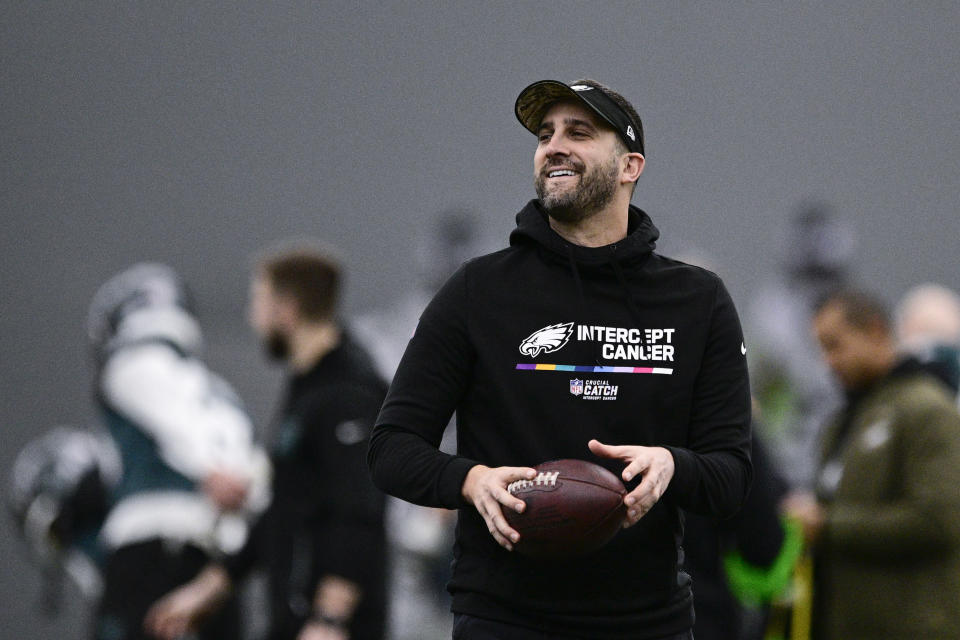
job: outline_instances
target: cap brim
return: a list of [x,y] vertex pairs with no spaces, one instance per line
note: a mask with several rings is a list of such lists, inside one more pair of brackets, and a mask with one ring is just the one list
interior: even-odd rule
[[620,127],[602,109],[599,105],[593,103],[587,96],[604,95],[600,92],[582,92],[576,91],[563,82],[552,80],[543,80],[534,83],[525,88],[519,95],[515,104],[515,112],[522,125],[536,135],[545,114],[552,104],[560,100],[573,99],[586,106],[604,122],[611,127],[620,135]]
[[574,99],[594,109],[565,83],[552,80],[541,80],[530,85],[520,92],[515,104],[515,114],[522,125],[532,133],[537,134],[544,115],[550,106],[557,101],[565,99]]

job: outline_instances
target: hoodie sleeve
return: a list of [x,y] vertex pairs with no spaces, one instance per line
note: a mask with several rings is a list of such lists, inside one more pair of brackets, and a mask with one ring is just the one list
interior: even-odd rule
[[476,353],[469,337],[467,324],[468,312],[466,271],[463,266],[445,285],[426,308],[400,363],[380,413],[370,441],[368,461],[376,486],[387,493],[416,504],[435,507],[458,508],[466,505],[459,492],[466,474],[477,462],[441,452],[438,448],[445,429],[468,384],[476,359]]
[[748,376],[743,336],[739,320],[731,298],[722,283],[717,279],[716,296],[709,320],[710,324],[700,368],[695,384],[686,447],[668,447],[675,460],[675,474],[664,497],[672,500],[680,507],[699,514],[728,517],[736,513],[747,495],[752,477],[750,453],[750,421],[751,407]]

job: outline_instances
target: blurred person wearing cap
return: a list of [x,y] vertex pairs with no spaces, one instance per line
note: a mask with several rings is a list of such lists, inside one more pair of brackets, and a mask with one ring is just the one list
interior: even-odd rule
[[[97,611],[93,636],[96,640],[148,638],[143,619],[153,600],[197,574],[209,560],[237,550],[248,536],[248,523],[262,511],[269,499],[269,461],[253,440],[252,423],[232,388],[202,362],[202,337],[191,296],[183,280],[170,266],[154,263],[138,263],[111,278],[98,289],[90,305],[88,331],[96,362],[95,398],[119,459],[120,475],[110,484],[108,509],[97,536],[103,559],[103,589]],[[237,609],[233,602],[198,629],[199,638],[234,638],[238,633]]]
[[261,256],[251,279],[248,320],[272,359],[284,364],[289,376],[272,437],[273,500],[241,551],[207,567],[196,579],[164,597],[151,610],[147,625],[158,637],[173,640],[195,628],[254,568],[263,567],[267,572],[270,640],[381,640],[385,634],[387,557],[384,512],[385,496],[373,486],[365,467],[367,440],[386,388],[367,353],[343,327],[338,317],[341,267],[330,251],[304,242],[275,248]]
[[[445,588],[450,574],[451,546],[454,535],[455,513],[447,509],[421,507],[391,496],[387,506],[387,526],[391,547],[390,629],[393,640],[437,640],[450,636],[449,596]],[[392,379],[424,308],[444,283],[457,268],[477,253],[480,218],[478,211],[465,207],[453,207],[441,211],[419,235],[415,247],[415,280],[384,307],[370,310],[353,318],[351,326],[356,337],[371,354],[382,376],[387,380]],[[452,453],[455,449],[454,428],[447,428],[440,449]]]
[[368,310],[350,319],[350,328],[372,357],[382,378],[391,380],[399,364],[408,341],[413,334],[422,311],[453,272],[478,252],[479,212],[465,208],[452,208],[440,212],[418,236],[414,251],[415,267],[413,282],[383,307]]
[[890,318],[882,301],[873,294],[847,289],[828,294],[815,308],[812,326],[826,361],[846,395],[846,404],[823,430],[815,493],[791,495],[784,504],[787,513],[801,522],[813,555],[813,637],[817,640],[863,640],[955,637],[960,626],[960,416],[947,389],[915,359],[898,355]]
[[[682,509],[721,517],[737,512],[750,484],[750,403],[743,337],[733,303],[716,274],[659,255],[653,250],[659,233],[647,214],[629,203],[645,164],[643,126],[634,108],[620,94],[590,79],[568,84],[542,80],[521,91],[514,111],[523,126],[538,137],[533,162],[536,197],[521,209],[507,249],[468,261],[452,275],[426,308],[401,361],[371,438],[368,460],[375,481],[384,491],[413,503],[459,510],[450,590],[456,639],[586,638],[685,639],[692,637],[693,601],[689,577],[682,571]],[[608,545],[589,555],[544,562],[513,552],[520,536],[502,516],[505,509],[523,510],[524,504],[506,490],[511,482],[535,477],[533,465],[558,458],[579,458],[600,463],[626,480],[628,491],[623,529]],[[457,453],[439,451],[442,433],[456,411]]]
[[806,490],[812,486],[819,431],[830,414],[839,406],[841,398],[831,381],[829,373],[809,328],[814,306],[823,295],[844,285],[851,271],[855,237],[849,224],[829,203],[815,199],[806,199],[798,204],[790,216],[778,271],[751,296],[744,318],[751,345],[749,360],[752,385],[762,418],[761,428],[781,471],[791,486]]

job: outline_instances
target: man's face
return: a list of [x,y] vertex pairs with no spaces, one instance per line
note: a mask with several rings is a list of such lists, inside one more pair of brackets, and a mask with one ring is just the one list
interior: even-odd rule
[[612,200],[618,186],[621,171],[618,139],[612,129],[599,123],[597,118],[585,106],[572,102],[558,102],[548,109],[542,120],[538,134],[538,145],[534,158],[535,189],[539,199],[551,217],[562,222],[576,222],[587,218],[603,208]]
[[845,389],[855,391],[868,385],[878,377],[877,354],[882,342],[882,330],[858,327],[850,324],[841,306],[836,304],[829,304],[816,315],[813,321],[813,328],[826,362]]
[[289,354],[289,340],[281,322],[282,302],[274,290],[268,278],[264,275],[258,275],[252,279],[250,287],[248,307],[248,320],[250,325],[260,338],[268,355],[273,359],[280,360],[286,359]]

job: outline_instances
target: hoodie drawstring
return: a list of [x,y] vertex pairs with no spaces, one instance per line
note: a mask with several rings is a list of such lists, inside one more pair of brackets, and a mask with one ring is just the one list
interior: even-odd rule
[[[641,316],[639,309],[636,304],[631,293],[626,277],[620,264],[615,258],[611,257],[609,263],[613,270],[619,283],[623,289],[624,299],[628,309],[632,316],[636,321],[640,322]],[[581,309],[586,310],[586,299],[582,279],[572,248],[567,247],[567,256],[571,271],[576,287]]]

